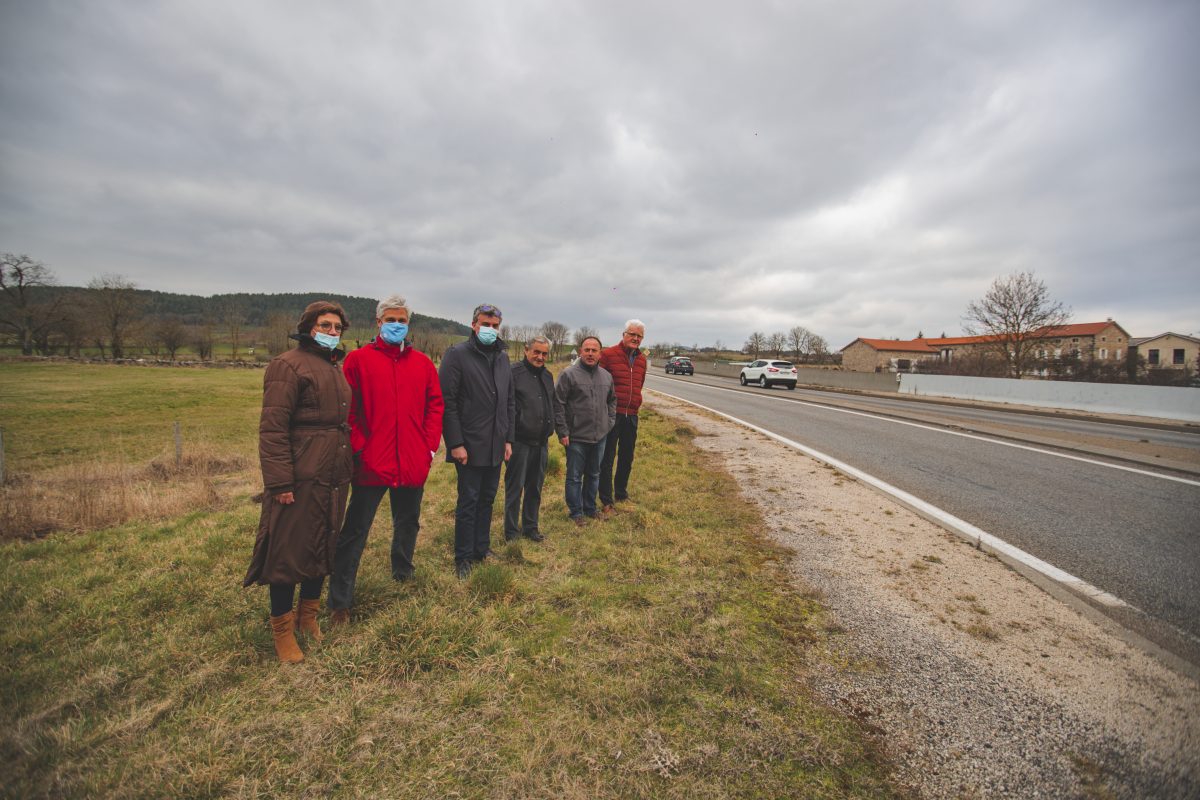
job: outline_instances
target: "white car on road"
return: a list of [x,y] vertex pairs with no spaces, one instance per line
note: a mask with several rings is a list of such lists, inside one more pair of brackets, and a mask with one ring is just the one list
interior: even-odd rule
[[758,359],[742,369],[738,380],[743,387],[754,382],[764,389],[774,385],[784,385],[790,390],[794,390],[797,384],[798,374],[797,370],[791,362],[780,360]]

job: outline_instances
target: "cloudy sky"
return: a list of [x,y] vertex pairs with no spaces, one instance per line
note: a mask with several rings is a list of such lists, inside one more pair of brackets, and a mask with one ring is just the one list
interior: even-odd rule
[[646,320],[649,341],[740,345],[750,333],[805,325],[838,349],[855,338],[957,334],[966,305],[1000,275],[1032,269],[1081,322],[1114,317],[1133,335],[1200,331],[1200,8],[1194,0],[1072,0],[689,2],[493,2],[0,2],[0,251],[28,253],[77,286],[102,273],[122,273],[144,288],[205,294],[236,291],[327,291],[372,296],[401,290],[419,312],[463,320],[478,301],[502,305],[508,323],[595,326],[609,342],[628,316]]

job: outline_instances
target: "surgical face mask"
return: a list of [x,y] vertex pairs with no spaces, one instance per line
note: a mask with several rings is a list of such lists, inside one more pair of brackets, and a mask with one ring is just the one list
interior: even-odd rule
[[497,340],[498,334],[496,329],[481,324],[476,336],[483,345],[491,345]]
[[341,337],[328,334],[319,331],[312,335],[314,339],[319,345],[325,348],[331,350],[335,349],[338,345]]
[[386,343],[394,345],[399,345],[406,339],[408,332],[408,324],[401,322],[384,322],[380,329],[380,336]]

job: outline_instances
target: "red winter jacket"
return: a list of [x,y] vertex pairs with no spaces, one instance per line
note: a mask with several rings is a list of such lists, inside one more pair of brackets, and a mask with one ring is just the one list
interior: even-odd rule
[[437,371],[429,357],[407,345],[393,346],[376,339],[365,346],[349,353],[344,362],[343,372],[354,394],[349,417],[351,446],[356,456],[354,483],[366,486],[419,487],[424,485],[441,435],[444,404]]
[[[640,350],[633,351],[625,349],[622,342],[601,350],[600,365],[612,375],[617,401],[617,413],[623,415],[636,415],[642,402],[641,390],[644,383],[647,367],[647,360]],[[636,356],[631,365],[629,356],[635,352]]]

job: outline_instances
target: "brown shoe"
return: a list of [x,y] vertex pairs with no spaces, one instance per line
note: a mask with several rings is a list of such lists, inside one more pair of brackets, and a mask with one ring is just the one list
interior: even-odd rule
[[319,627],[317,619],[320,603],[319,598],[310,600],[306,599],[300,599],[297,611],[296,627],[303,634],[318,643],[322,641],[323,635]]
[[577,527],[582,528],[587,525],[587,519],[583,516],[572,517],[572,520]]
[[331,611],[330,623],[331,627],[338,627],[350,624],[350,612],[348,608],[343,609],[335,609]]
[[282,615],[270,617],[275,649],[279,660],[283,663],[298,663],[304,661],[304,654],[300,649],[294,634],[294,613],[290,611]]
[[612,504],[604,504],[600,512],[605,515],[612,515],[616,513],[616,507]]

